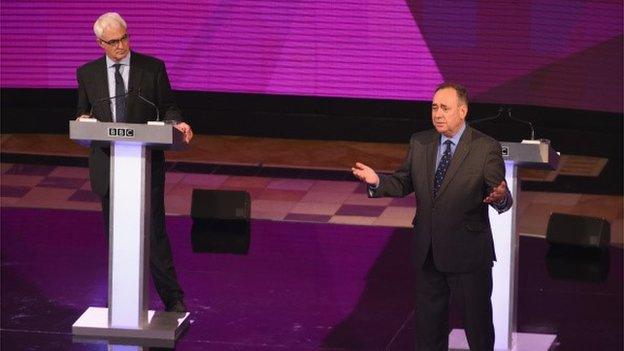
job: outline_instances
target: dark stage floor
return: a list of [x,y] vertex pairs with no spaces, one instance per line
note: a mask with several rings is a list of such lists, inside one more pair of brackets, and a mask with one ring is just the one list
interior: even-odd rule
[[[169,217],[167,223],[179,276],[186,293],[187,304],[191,311],[192,326],[176,346],[176,350],[413,350],[413,276],[409,261],[410,229],[400,228],[252,220],[252,243],[248,255],[201,254],[192,252],[190,238],[191,220],[186,217]],[[107,264],[101,217],[98,212],[40,209],[21,209],[4,207],[1,212],[1,350],[107,350],[106,344],[72,343],[71,325],[88,306],[106,305]],[[623,249],[612,248],[602,257],[547,258],[548,247],[544,239],[521,237],[518,291],[518,331],[525,332],[558,334],[557,350],[621,350],[623,346],[623,288]],[[461,321],[454,309],[451,314],[451,327],[461,327]],[[158,309],[163,308],[152,290],[151,306]]]

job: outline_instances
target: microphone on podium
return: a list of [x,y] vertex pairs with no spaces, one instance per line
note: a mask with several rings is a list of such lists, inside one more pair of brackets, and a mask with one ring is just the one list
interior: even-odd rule
[[141,95],[141,91],[139,87],[136,92],[137,97],[154,108],[156,112],[156,118],[155,122],[160,122],[160,113],[159,109],[154,102],[153,102]]
[[[530,140],[535,140],[535,129],[533,125],[530,121],[518,118],[512,116],[512,107],[506,108],[502,106],[498,108],[497,114],[493,116],[478,119],[468,122],[469,125],[473,126],[480,123],[504,118],[503,116],[505,116],[509,119],[513,121],[527,125],[529,127],[530,135]],[[502,113],[506,111],[506,115]]]
[[126,93],[113,96],[109,97],[105,97],[98,100],[93,104],[92,105],[90,110],[89,115],[92,118],[86,119],[88,118],[83,118],[79,119],[82,121],[86,121],[93,122],[91,121],[96,121],[99,119],[96,117],[94,117],[94,111],[98,111],[95,109],[98,108],[101,104],[105,102],[109,102],[118,98],[124,98],[138,93],[139,92],[131,88]]

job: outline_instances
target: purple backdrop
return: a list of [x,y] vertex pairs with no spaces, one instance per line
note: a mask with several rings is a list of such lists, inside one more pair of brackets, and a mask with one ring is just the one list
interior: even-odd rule
[[222,1],[213,0],[176,2],[166,1],[17,1],[1,0],[0,80],[3,87],[74,88],[76,66],[102,55],[92,33],[92,23],[102,12],[119,11],[128,21],[133,49],[165,59],[174,89],[185,90],[422,100],[429,100],[434,86],[443,80],[461,81],[469,87],[474,101],[513,104],[524,104],[615,112],[622,112],[623,6],[621,1],[590,0],[476,1],[359,0],[275,1],[262,0]]

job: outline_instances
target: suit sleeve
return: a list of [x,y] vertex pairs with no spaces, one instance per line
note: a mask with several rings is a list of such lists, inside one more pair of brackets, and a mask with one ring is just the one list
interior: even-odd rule
[[400,168],[390,175],[380,175],[380,182],[378,188],[369,188],[369,197],[403,197],[413,192],[414,191],[411,174],[412,164],[412,157],[413,147],[411,142],[410,144],[410,148],[404,161]]
[[[502,149],[500,143],[496,141],[492,142],[487,155],[484,169],[486,185],[486,191],[488,192],[493,188],[499,185],[503,181],[505,180],[505,168],[502,156]],[[513,199],[508,188],[507,187],[506,198],[499,203],[494,203],[490,205],[499,212],[497,213],[502,213],[510,209],[513,204]]]
[[78,99],[76,113],[76,117],[83,115],[89,115],[91,111],[91,104],[88,97],[85,83],[82,77],[81,71],[79,68],[76,73],[78,85]]
[[157,77],[157,89],[158,95],[159,109],[162,114],[162,118],[165,120],[175,120],[182,121],[182,117],[181,112],[178,106],[175,102],[169,79],[166,70],[164,63],[159,67],[159,71]]

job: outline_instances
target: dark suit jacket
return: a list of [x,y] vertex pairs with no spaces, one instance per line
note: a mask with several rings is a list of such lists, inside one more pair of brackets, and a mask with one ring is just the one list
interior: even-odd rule
[[[402,166],[390,176],[381,176],[379,187],[371,192],[372,197],[390,196],[399,197],[415,192],[417,211],[413,221],[415,233],[415,249],[414,256],[417,266],[424,264],[430,245],[437,270],[445,272],[466,272],[491,264],[495,259],[493,240],[488,215],[488,205],[482,202],[490,190],[504,180],[505,171],[500,144],[492,138],[466,125],[436,199],[432,200],[437,151],[440,141],[440,136],[434,129],[414,134],[411,138],[409,152]],[[511,207],[512,201],[509,191],[505,207],[496,209],[501,213]]]
[[[128,91],[132,93],[127,98],[127,123],[145,123],[149,120],[156,120],[156,111],[152,106],[137,97],[137,93],[154,103],[159,107],[161,119],[181,120],[181,113],[174,101],[167,73],[163,61],[152,57],[133,52],[131,52]],[[105,55],[98,59],[87,63],[77,69],[78,92],[77,116],[89,114],[101,121],[112,122],[112,115],[109,101],[102,101],[109,97],[106,61]],[[108,193],[110,165],[110,148],[104,144],[93,143],[90,148],[89,162],[91,186],[92,190],[103,197]],[[159,184],[161,177],[164,182],[164,152],[155,150],[152,154],[152,180]]]

